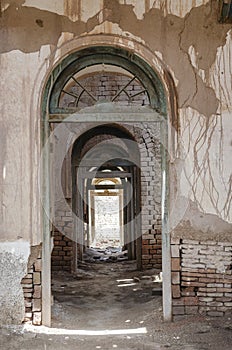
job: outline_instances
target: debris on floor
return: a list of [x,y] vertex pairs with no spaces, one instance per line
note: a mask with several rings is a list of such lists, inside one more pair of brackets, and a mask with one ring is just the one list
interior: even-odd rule
[[83,255],[83,259],[84,261],[93,262],[115,262],[128,260],[128,255],[127,257],[128,251],[126,250],[122,250],[122,248],[120,247],[114,247],[108,246],[110,247],[102,248],[94,247],[86,248],[86,249]]
[[40,350],[74,350],[89,350],[96,349],[107,350],[115,348],[119,350],[164,350],[168,348],[172,350],[231,350],[232,337],[230,317],[213,319],[199,315],[193,315],[171,323],[163,321],[162,310],[162,298],[159,294],[153,295],[152,290],[161,286],[162,274],[157,270],[137,271],[135,261],[123,261],[119,263],[113,263],[83,262],[79,264],[77,275],[72,275],[66,272],[56,273],[52,276],[52,293],[54,297],[54,303],[52,307],[52,327],[36,326],[29,324],[16,327],[0,327],[0,348],[6,350],[14,350],[18,349],[29,350],[33,349]]

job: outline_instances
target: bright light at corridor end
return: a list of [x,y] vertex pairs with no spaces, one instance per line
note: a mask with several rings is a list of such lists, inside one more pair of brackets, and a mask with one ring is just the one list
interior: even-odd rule
[[91,330],[76,330],[57,328],[51,328],[43,326],[35,326],[27,324],[25,324],[23,328],[24,331],[40,334],[59,335],[73,335],[92,336],[96,336],[117,335],[138,334],[144,334],[148,333],[146,327],[131,329],[106,330],[101,330],[97,331]]

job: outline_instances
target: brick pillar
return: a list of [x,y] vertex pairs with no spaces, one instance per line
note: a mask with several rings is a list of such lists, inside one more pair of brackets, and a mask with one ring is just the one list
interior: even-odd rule
[[42,301],[41,282],[41,277],[42,265],[41,252],[39,256],[36,260],[30,267],[26,276],[22,280],[21,284],[23,289],[25,305],[25,313],[24,322],[31,321],[35,325],[41,325],[42,319],[42,307],[41,303]]

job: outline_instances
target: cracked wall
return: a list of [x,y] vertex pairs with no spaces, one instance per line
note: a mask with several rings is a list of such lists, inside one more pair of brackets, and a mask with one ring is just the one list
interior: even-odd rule
[[[133,5],[133,1],[128,2],[108,1],[96,1],[96,7],[90,7],[88,1],[69,1],[65,2],[63,8],[64,13],[61,15],[62,6],[57,6],[58,10],[56,11],[56,1],[54,5],[54,12],[50,10],[50,5],[45,11],[44,6],[37,5],[33,7],[29,6],[30,2],[24,1],[13,2],[3,1],[2,8],[2,16],[1,20],[3,29],[1,33],[2,39],[1,53],[17,49],[26,53],[37,52],[45,45],[49,45],[53,53],[63,33],[68,33],[74,37],[84,34],[96,33],[122,34],[140,39],[154,52],[158,52],[167,66],[174,75],[177,83],[179,106],[184,107],[190,106],[208,117],[217,111],[219,103],[215,90],[208,84],[203,81],[201,75],[197,74],[196,64],[191,61],[189,50],[194,50],[199,69],[203,70],[206,77],[210,76],[209,71],[216,58],[217,48],[225,43],[227,33],[231,26],[219,24],[217,20],[217,12],[218,8],[216,0],[196,7],[192,1],[192,9],[188,11],[182,6],[185,16],[177,15],[178,11],[174,10],[167,2],[160,1],[160,7],[155,0],[153,6],[145,6],[147,11],[143,12],[142,5],[140,11]],[[30,31],[30,43],[25,38]],[[70,13],[75,17],[76,21],[70,20]],[[182,2],[190,7],[191,1]],[[146,1],[140,3],[146,5]],[[200,103],[205,100],[208,103]],[[188,80],[184,78],[188,75]]]
[[[181,133],[185,143],[184,148],[194,147],[194,152],[200,153],[198,140],[186,140],[187,134],[195,124],[199,123],[199,129],[208,129],[208,125],[217,124],[212,131],[213,135],[221,134],[220,147],[220,167],[226,168],[224,171],[226,179],[220,179],[217,172],[215,179],[223,183],[229,197],[229,171],[223,161],[222,153],[230,151],[230,146],[226,144],[227,136],[220,131],[228,130],[229,118],[231,110],[231,95],[229,91],[231,80],[231,61],[229,60],[231,48],[231,36],[230,25],[217,23],[217,2],[198,1],[196,8],[193,1],[186,1],[173,9],[171,3],[167,1],[141,2],[141,9],[133,5],[134,1],[97,1],[95,7],[90,9],[88,2],[56,2],[52,5],[47,5],[43,2],[37,4],[33,2],[34,8],[30,1],[2,1],[1,32],[1,66],[2,70],[1,91],[7,91],[11,97],[3,99],[1,108],[3,117],[2,140],[8,135],[7,139],[2,146],[2,153],[7,155],[7,159],[14,159],[14,154],[18,153],[18,160],[25,160],[17,167],[14,161],[6,167],[3,160],[1,166],[5,175],[3,183],[4,187],[15,182],[10,176],[16,172],[21,174],[22,185],[27,181],[27,186],[31,189],[31,184],[38,174],[29,174],[20,169],[30,169],[38,160],[38,150],[39,144],[34,145],[32,150],[29,146],[33,138],[38,139],[38,113],[39,109],[36,89],[41,88],[42,80],[49,70],[55,60],[56,46],[61,45],[68,39],[85,34],[98,32],[131,36],[141,41],[160,57],[173,76],[175,81],[178,99],[180,124],[182,123]],[[14,222],[21,205],[13,212],[14,206],[8,211],[10,203],[2,205],[2,212],[7,211],[6,218],[6,225],[12,233],[11,226]],[[24,205],[35,198],[35,186],[29,199],[29,192],[20,194]],[[69,17],[70,8],[73,13],[85,13],[82,17],[78,15],[74,22]],[[14,196],[23,190],[15,184],[13,192]],[[30,148],[30,154],[22,155],[24,148]],[[193,198],[197,182],[193,179]],[[198,137],[203,141],[203,131],[199,131]],[[224,211],[229,211],[229,198]],[[11,201],[12,195],[8,196],[4,201]],[[14,121],[14,130],[10,130],[12,121]],[[17,197],[14,202],[16,206],[20,202]],[[25,208],[24,217],[31,208]],[[27,40],[27,35],[30,31],[30,41]],[[74,3],[79,8],[73,10]],[[203,211],[209,210],[205,206]],[[37,217],[36,213],[30,217]],[[18,137],[23,134],[23,138]],[[210,161],[208,157],[208,166]]]
[[[162,67],[172,75],[176,91],[179,123],[176,149],[171,153],[170,176],[171,198],[171,225],[174,237],[185,237],[207,240],[211,238],[231,241],[231,171],[230,162],[232,142],[231,137],[232,126],[231,119],[231,24],[218,24],[218,2],[214,0],[183,0],[176,2],[169,0],[120,1],[100,0],[94,1],[94,6],[90,5],[90,1],[58,1],[2,0],[0,22],[0,60],[1,82],[0,117],[1,121],[0,136],[1,149],[0,168],[0,216],[0,241],[14,242],[23,239],[33,245],[39,244],[41,240],[41,220],[39,182],[40,170],[40,123],[42,90],[47,77],[56,63],[69,52],[91,43],[91,38],[95,35],[106,38],[113,45],[127,45],[128,50],[143,55],[149,50]],[[17,291],[20,283],[16,279],[14,283]]]

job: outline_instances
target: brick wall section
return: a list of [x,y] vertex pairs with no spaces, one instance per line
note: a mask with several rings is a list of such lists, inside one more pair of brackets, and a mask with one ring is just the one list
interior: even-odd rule
[[23,289],[25,305],[25,313],[24,322],[31,321],[35,325],[41,325],[42,317],[42,311],[41,307],[42,301],[41,278],[42,264],[41,253],[40,255],[32,266],[29,268],[28,273],[22,280],[21,284]]
[[160,136],[158,127],[152,124],[148,125],[144,124],[141,129],[142,135],[137,135],[140,150],[141,160],[141,199],[142,211],[141,215],[142,227],[142,268],[145,269],[153,268],[162,269],[162,248],[161,231],[162,227],[161,216],[161,168],[160,145]]
[[152,229],[148,230],[148,234],[144,234],[142,237],[142,269],[156,268],[161,270],[162,268],[162,249],[161,228],[161,219],[159,219],[155,225],[152,225]]
[[180,315],[194,314],[198,313],[210,316],[222,316],[226,314],[232,314],[232,243],[224,242],[185,240],[180,241],[176,240],[172,241],[171,247],[172,265],[172,285],[173,313],[174,319],[180,317]]
[[54,246],[51,259],[52,271],[66,271],[71,272],[71,266],[73,246],[73,241],[62,233],[58,231],[54,231],[53,234],[53,238]]
[[[82,86],[95,97],[99,101],[107,102],[111,101],[114,96],[131,81],[131,77],[123,74],[119,74],[111,72],[100,72],[98,73],[92,74],[78,79]],[[135,95],[145,89],[143,87],[137,79],[134,79],[125,89],[127,93],[123,92],[115,99],[115,102],[118,102],[122,105],[136,104],[137,105],[149,105],[148,97],[146,93]],[[75,107],[75,99],[71,96],[67,94],[62,94],[60,102],[60,107],[66,106],[71,107]],[[80,98],[78,106],[82,108],[84,107],[93,105],[95,102],[85,91]],[[82,91],[82,89],[71,79],[64,89],[64,90],[72,93],[79,96]],[[137,95],[129,100],[127,94],[131,96]]]
[[62,232],[64,235],[71,238],[73,233],[73,224],[72,211],[66,211],[58,210],[57,212],[56,210],[55,221],[55,226],[57,230],[58,231]]

